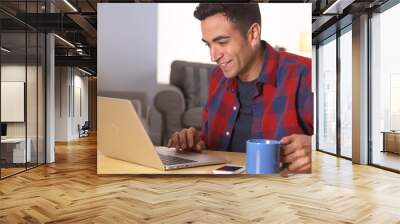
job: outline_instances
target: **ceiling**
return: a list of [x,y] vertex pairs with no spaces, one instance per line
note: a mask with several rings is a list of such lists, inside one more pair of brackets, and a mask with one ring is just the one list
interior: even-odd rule
[[[0,5],[0,15],[1,29],[3,33],[2,38],[7,38],[1,43],[12,43],[8,46],[23,51],[25,40],[23,34],[27,28],[29,31],[50,32],[55,32],[60,38],[55,38],[56,51],[56,65],[64,65],[85,67],[96,73],[97,41],[97,3],[118,3],[141,2],[168,2],[170,1],[158,0],[154,1],[142,0],[132,1],[134,0],[47,0],[47,8],[45,0],[1,0]],[[288,3],[312,3],[312,30],[314,43],[335,31],[332,27],[340,20],[347,16],[351,23],[351,17],[367,10],[371,10],[385,3],[388,0],[270,0],[271,3],[283,2]],[[29,43],[27,51],[30,52],[36,47],[35,43]],[[67,43],[61,39],[67,40],[70,44]],[[183,0],[179,2],[192,2]],[[342,22],[344,27],[347,24]]]

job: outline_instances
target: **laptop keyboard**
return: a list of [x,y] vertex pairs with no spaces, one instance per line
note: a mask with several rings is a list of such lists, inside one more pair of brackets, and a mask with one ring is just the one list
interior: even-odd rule
[[186,159],[178,157],[167,155],[165,155],[159,154],[159,156],[164,165],[172,165],[181,164],[197,162],[197,161]]

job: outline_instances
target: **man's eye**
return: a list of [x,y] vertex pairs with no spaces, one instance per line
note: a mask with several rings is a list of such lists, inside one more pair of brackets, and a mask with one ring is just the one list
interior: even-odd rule
[[223,41],[225,42],[219,42],[220,45],[224,45],[227,44],[227,41]]

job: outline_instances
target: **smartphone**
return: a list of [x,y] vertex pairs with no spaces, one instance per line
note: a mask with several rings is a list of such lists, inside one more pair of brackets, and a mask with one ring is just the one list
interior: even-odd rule
[[213,170],[213,173],[216,174],[237,174],[242,173],[245,169],[245,167],[243,166],[231,164],[227,164],[217,169]]

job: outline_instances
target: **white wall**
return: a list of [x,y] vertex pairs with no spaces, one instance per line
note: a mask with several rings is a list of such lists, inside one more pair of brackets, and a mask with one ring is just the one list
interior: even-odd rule
[[73,138],[77,138],[79,137],[79,133],[77,128],[78,124],[81,126],[83,125],[85,121],[88,121],[88,77],[86,76],[82,76],[83,73],[78,72],[80,71],[75,70],[74,81],[73,83],[74,87],[74,92],[72,97],[75,101],[70,106],[74,105],[72,111],[71,128],[72,126],[71,134]]
[[82,116],[79,116],[81,124],[82,123],[88,120],[88,103],[89,105],[88,98],[88,76],[83,76],[83,73],[79,73],[75,75],[75,79],[74,84],[75,86],[80,88],[81,90],[82,97],[81,98],[82,112]]
[[[67,67],[56,67],[55,74],[56,72],[55,89],[55,141],[67,141],[79,138],[78,124],[83,125],[88,119],[88,77],[75,68]],[[82,113],[79,113],[79,109],[76,105],[81,105]],[[79,94],[77,90],[81,90]],[[80,97],[76,97],[80,95]]]
[[[6,65],[1,65],[1,81],[11,81],[26,82],[26,71],[28,75],[36,74],[36,67],[14,64],[10,64]],[[25,130],[26,122],[7,122],[7,137],[25,137]],[[32,113],[28,113],[28,118],[29,122],[36,120],[36,113],[34,118],[31,117]],[[29,98],[36,97],[36,91],[27,94]],[[28,137],[31,132],[32,131],[28,131]],[[7,108],[2,108],[2,110],[7,110]],[[33,125],[28,125],[29,129]],[[29,102],[31,101],[33,100],[29,100]]]
[[138,92],[143,92],[147,93],[148,105],[150,101],[151,103],[156,91],[157,51],[157,4],[141,4],[137,3],[133,4],[118,4],[102,3],[97,5],[98,12],[97,43],[98,92],[113,91]]
[[[174,60],[184,60],[208,63],[211,63],[209,55],[208,49],[201,40],[202,36],[200,27],[200,23],[193,15],[194,10],[198,4],[184,4],[171,3],[167,4],[159,4],[158,24],[157,55],[157,83],[169,83],[170,64]],[[278,46],[285,47],[287,51],[304,56],[311,57],[311,3],[301,4],[276,4],[278,3],[270,4],[263,3],[259,4],[262,18],[262,31],[261,38],[265,40],[273,46]],[[301,36],[305,36],[307,48],[305,51],[300,47]]]
[[17,64],[13,65],[9,64],[11,65],[2,65],[1,68],[1,77],[2,81],[21,81],[25,82],[26,69],[28,69],[28,74],[32,74],[31,73],[34,68],[31,66],[25,67],[25,65],[19,65]]
[[[37,69],[32,66],[25,67],[25,65],[11,64],[7,65],[2,65],[1,68],[1,81],[4,82],[24,82],[26,85],[26,69],[28,72],[28,74],[32,74],[32,70]],[[13,132],[13,135],[16,136],[20,137],[25,136],[25,131],[24,126],[26,125],[22,125],[20,124],[24,124],[24,114],[25,110],[24,105],[24,101],[22,107],[23,108],[18,108],[22,111],[15,112],[15,113],[22,114],[22,122],[8,122],[8,132]],[[2,107],[1,109],[2,111],[2,115],[7,111],[9,112],[7,113],[14,113],[14,112],[8,111],[10,108],[6,108]],[[2,95],[1,97],[2,99],[7,98],[9,97]],[[24,100],[25,96],[22,96],[23,101]],[[22,94],[24,94],[24,90],[23,89]],[[21,131],[20,129],[16,127],[21,127]],[[4,106],[3,103],[5,102],[2,102],[2,106]],[[4,94],[3,90],[2,88],[2,93]],[[1,119],[4,120],[4,118]]]
[[[26,87],[26,107],[23,105],[17,109],[4,107],[1,108],[2,112],[9,110],[20,110],[19,113],[26,114],[26,121],[24,118],[22,122],[7,122],[7,137],[11,138],[16,137],[20,138],[26,135],[30,142],[32,161],[36,162],[37,154],[38,152],[39,163],[44,163],[44,132],[45,134],[44,127],[45,123],[44,116],[44,83],[43,81],[44,75],[40,66],[36,66],[14,63],[12,64],[3,64],[1,67],[1,81],[20,82],[24,82]],[[7,111],[13,113],[17,113],[17,111]],[[2,95],[3,98],[8,96]],[[25,101],[21,103],[25,105]],[[24,92],[22,89],[22,95]]]
[[25,118],[24,119],[25,86],[25,82],[9,82],[1,81],[1,108],[5,109],[1,111],[1,122],[24,122]]
[[55,70],[55,127],[55,141],[68,141],[68,123],[67,125],[68,110],[65,108],[68,108],[68,86],[69,82],[68,69],[67,67],[56,67]]

